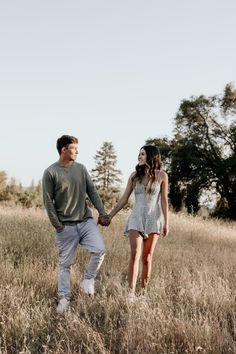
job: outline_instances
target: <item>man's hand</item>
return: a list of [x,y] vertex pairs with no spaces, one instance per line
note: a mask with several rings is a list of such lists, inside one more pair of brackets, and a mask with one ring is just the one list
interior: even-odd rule
[[63,231],[65,227],[63,224],[60,228],[56,229],[56,232],[59,233]]
[[109,226],[109,225],[111,221],[110,217],[107,215],[100,215],[98,218],[98,219],[97,223],[102,226]]

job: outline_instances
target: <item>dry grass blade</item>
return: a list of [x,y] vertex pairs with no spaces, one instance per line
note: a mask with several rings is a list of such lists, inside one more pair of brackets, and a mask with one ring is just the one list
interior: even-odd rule
[[0,338],[0,354],[37,354],[41,353],[56,354],[96,353],[175,354],[192,353],[231,354],[236,353],[236,300],[236,264],[235,260],[236,240],[235,223],[223,223],[219,221],[209,221],[183,215],[171,215],[171,231],[168,238],[160,239],[155,251],[152,276],[146,301],[140,299],[132,304],[127,302],[127,269],[129,253],[129,246],[127,240],[122,234],[127,215],[120,213],[109,228],[101,228],[107,248],[107,254],[96,283],[96,296],[92,298],[85,296],[81,291],[79,286],[88,257],[87,253],[79,249],[72,270],[72,282],[73,296],[70,309],[66,314],[60,316],[55,313],[57,285],[57,255],[55,245],[55,235],[44,212],[40,211],[2,208],[0,212]]

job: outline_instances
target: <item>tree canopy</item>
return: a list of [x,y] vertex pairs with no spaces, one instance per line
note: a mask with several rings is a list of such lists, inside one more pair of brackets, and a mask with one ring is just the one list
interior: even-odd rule
[[212,196],[216,195],[216,203],[213,215],[236,219],[236,104],[236,91],[231,83],[226,86],[222,95],[208,97],[201,95],[197,97],[193,96],[189,99],[183,100],[179,108],[175,118],[174,139],[148,139],[148,143],[153,143],[159,146],[169,174],[170,182],[170,200],[175,210],[180,210],[183,204],[189,213],[195,213],[199,210],[201,197],[210,192]]

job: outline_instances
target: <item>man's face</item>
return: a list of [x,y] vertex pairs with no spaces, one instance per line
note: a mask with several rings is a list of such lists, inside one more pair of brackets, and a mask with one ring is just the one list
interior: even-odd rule
[[69,144],[67,147],[63,148],[65,149],[64,151],[64,155],[68,161],[75,161],[77,157],[78,153],[78,144],[74,143]]
[[139,165],[144,165],[146,163],[146,159],[147,155],[146,156],[146,151],[142,148],[139,153],[138,158]]

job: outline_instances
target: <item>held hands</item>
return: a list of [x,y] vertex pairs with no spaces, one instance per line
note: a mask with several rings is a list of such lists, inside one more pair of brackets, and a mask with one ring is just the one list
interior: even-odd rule
[[97,223],[102,226],[106,226],[106,227],[110,225],[111,219],[109,215],[100,215],[98,218],[98,219]]

